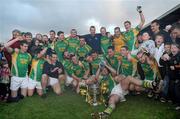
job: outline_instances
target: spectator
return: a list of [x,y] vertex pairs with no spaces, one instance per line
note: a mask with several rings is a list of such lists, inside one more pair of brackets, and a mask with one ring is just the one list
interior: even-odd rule
[[168,32],[165,31],[160,29],[160,24],[158,20],[156,19],[157,20],[153,20],[151,23],[151,36],[152,40],[155,40],[155,35],[158,34],[163,34],[164,38],[164,43],[171,42],[172,42],[171,38]]

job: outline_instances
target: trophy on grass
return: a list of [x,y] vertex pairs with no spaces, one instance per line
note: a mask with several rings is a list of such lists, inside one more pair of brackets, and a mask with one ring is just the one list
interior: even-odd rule
[[[100,87],[99,82],[95,82],[95,83],[88,85],[88,92],[86,97],[86,101],[90,104],[94,106],[95,106],[99,105],[103,103],[103,100]],[[105,67],[105,62],[106,61],[102,60],[101,61],[99,64],[100,69],[104,69],[102,68]]]

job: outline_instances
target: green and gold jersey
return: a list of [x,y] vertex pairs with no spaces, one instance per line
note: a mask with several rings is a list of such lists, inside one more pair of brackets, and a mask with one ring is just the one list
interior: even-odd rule
[[89,45],[85,45],[81,47],[78,47],[76,51],[77,51],[77,55],[79,58],[83,58],[83,61],[85,57],[92,49]]
[[106,55],[106,59],[109,65],[111,65],[111,67],[117,71],[118,71],[120,72],[119,67],[120,69],[120,64],[118,59],[118,55],[114,55],[113,57],[108,57],[110,56]]
[[79,46],[80,48],[80,41],[76,38],[70,38],[66,41],[68,41],[68,52],[71,53],[75,54],[76,52],[76,50]]
[[73,64],[71,68],[72,74],[79,78],[84,78],[82,77],[86,74],[85,73],[89,68],[89,67],[88,63],[84,62],[80,62],[77,64]]
[[136,75],[137,67],[137,60],[133,57],[131,55],[131,59],[129,61],[127,57],[122,57],[121,60],[121,74],[125,75],[126,76],[135,76]]
[[45,61],[45,60],[41,58],[42,59],[38,59],[36,56],[35,58],[33,58],[31,65],[31,70],[29,76],[32,80],[35,80],[41,82],[42,77],[43,65]]
[[142,70],[144,71],[145,79],[148,80],[153,80],[157,78],[160,80],[161,78],[160,71],[159,73],[158,65],[156,61],[154,61],[150,64],[146,63],[141,64]]
[[136,38],[140,30],[141,29],[137,26],[136,28],[131,28],[130,30],[123,33],[125,37],[125,42],[128,47],[129,51],[131,51],[135,49],[135,46]]
[[107,54],[108,48],[110,46],[112,46],[112,43],[111,43],[109,38],[106,36],[101,36],[101,48],[103,53]]
[[12,76],[22,77],[26,77],[28,72],[28,65],[30,64],[31,60],[31,55],[28,53],[22,53],[20,50],[17,54],[17,52],[13,52],[12,57],[12,63],[11,72]]
[[65,59],[62,61],[63,67],[64,65],[65,70],[70,77],[72,75],[72,71],[71,68],[73,64],[72,64],[71,60],[67,59]]
[[62,61],[63,59],[63,52],[67,49],[68,45],[68,42],[65,40],[58,40],[55,44],[55,48],[54,48],[58,56],[59,61]]
[[108,92],[106,93],[111,93],[112,89],[115,87],[116,83],[113,79],[113,78],[110,74],[106,76],[100,76],[100,81],[101,89],[106,88],[108,89]]
[[99,65],[101,61],[101,59],[99,58],[94,59],[91,63],[92,69],[92,74],[95,75],[96,75],[96,73],[99,67]]
[[144,71],[144,75],[146,80],[154,80],[153,76],[154,74],[153,70],[152,70],[150,65],[146,63],[142,63],[144,64],[141,64],[142,70]]

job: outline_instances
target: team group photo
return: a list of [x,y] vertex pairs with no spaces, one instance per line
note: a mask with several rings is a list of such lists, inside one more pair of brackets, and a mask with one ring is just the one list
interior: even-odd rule
[[[71,0],[66,4],[66,1],[46,1],[39,0],[28,2],[38,9],[45,9],[44,6],[49,7],[47,14],[55,10],[50,6],[54,3],[54,8],[59,4],[59,7],[66,7],[68,11],[60,11],[61,14],[66,13],[61,18],[66,18],[66,14],[69,14],[69,9],[73,13],[73,6],[75,12],[77,6],[80,15],[79,22],[86,15],[84,11],[78,7],[85,7],[88,3],[93,10],[92,4],[98,4],[104,2],[104,10],[109,11],[105,8],[109,5],[113,7],[122,2],[130,4],[131,3],[136,5],[131,8],[134,14],[128,14],[132,19],[136,16],[135,21],[127,18],[123,15],[122,26],[114,25],[111,27],[93,22],[88,22],[87,32],[82,32],[84,28],[74,27],[70,26],[66,27],[66,24],[75,24],[79,21],[72,21],[69,23],[69,19],[64,21],[63,20],[58,22],[64,26],[63,28],[55,27],[44,29],[47,33],[32,29],[35,22],[37,27],[51,19],[51,24],[53,24],[53,19],[59,19],[55,15],[41,21],[34,21],[32,20],[32,27],[24,29],[21,27],[13,27],[13,29],[9,29],[6,23],[10,23],[6,14],[10,17],[10,12],[5,12],[0,16],[2,24],[0,36],[0,118],[5,119],[12,119],[16,118],[25,119],[91,119],[180,119],[180,18],[179,14],[180,10],[180,1],[172,0],[170,3],[174,2],[173,9],[167,9],[161,17],[151,17],[154,19],[148,20],[150,16],[146,10],[153,11],[145,7],[146,0],[140,4],[135,4],[135,1],[125,1],[121,0],[113,1],[104,0],[87,2],[80,0],[75,1]],[[24,0],[16,0],[9,5],[16,8],[16,4],[22,5]],[[25,25],[28,20],[25,18],[29,14],[21,10]],[[33,14],[37,13],[27,5],[23,9],[29,9]],[[99,14],[98,8],[91,11],[98,11],[92,14]],[[7,3],[3,3],[2,8],[6,8]],[[107,15],[112,16],[107,13],[104,12],[102,17]],[[70,8],[67,4],[75,4]],[[18,6],[14,11],[18,13]],[[159,3],[163,5],[169,3]],[[4,32],[8,29],[8,33]],[[71,14],[72,18],[75,15]],[[15,24],[22,24],[17,22]]]

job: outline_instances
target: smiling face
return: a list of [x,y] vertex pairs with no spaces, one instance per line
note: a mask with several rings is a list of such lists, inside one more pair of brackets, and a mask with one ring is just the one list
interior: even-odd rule
[[165,52],[170,53],[171,51],[171,45],[165,45],[164,48]]
[[72,29],[71,32],[71,37],[73,37],[73,38],[77,36],[77,31],[74,29]]
[[128,50],[126,48],[122,47],[120,51],[121,55],[123,56],[127,56],[128,54]]
[[55,33],[54,32],[50,32],[49,36],[50,34],[50,39],[55,39]]
[[145,32],[142,34],[142,40],[145,41],[149,40],[150,38],[149,33]]
[[108,75],[109,72],[107,68],[105,66],[102,70],[102,74],[103,76]]
[[96,33],[96,31],[95,27],[90,27],[90,33],[93,37]]
[[173,44],[171,46],[171,52],[173,55],[174,57],[177,53],[178,55],[179,50],[178,46]]
[[131,24],[129,22],[126,22],[125,21],[124,26],[127,32],[128,31],[131,29]]
[[139,60],[141,63],[145,63],[147,58],[148,57],[144,54],[140,56],[142,57],[139,58]]
[[159,35],[158,34],[155,38],[155,42],[157,46],[160,46],[164,41],[164,40],[163,36]]
[[104,27],[100,29],[101,34],[102,36],[106,36],[106,29]]
[[159,24],[158,24],[155,22],[151,24],[151,28],[152,32],[157,32],[159,29]]
[[108,49],[108,55],[109,57],[113,57],[114,55],[114,51],[112,49]]
[[84,38],[80,38],[79,41],[80,39],[80,46],[84,46],[85,44],[86,43]]
[[20,45],[20,48],[22,52],[27,52],[28,48],[28,44],[24,43],[25,44]]

